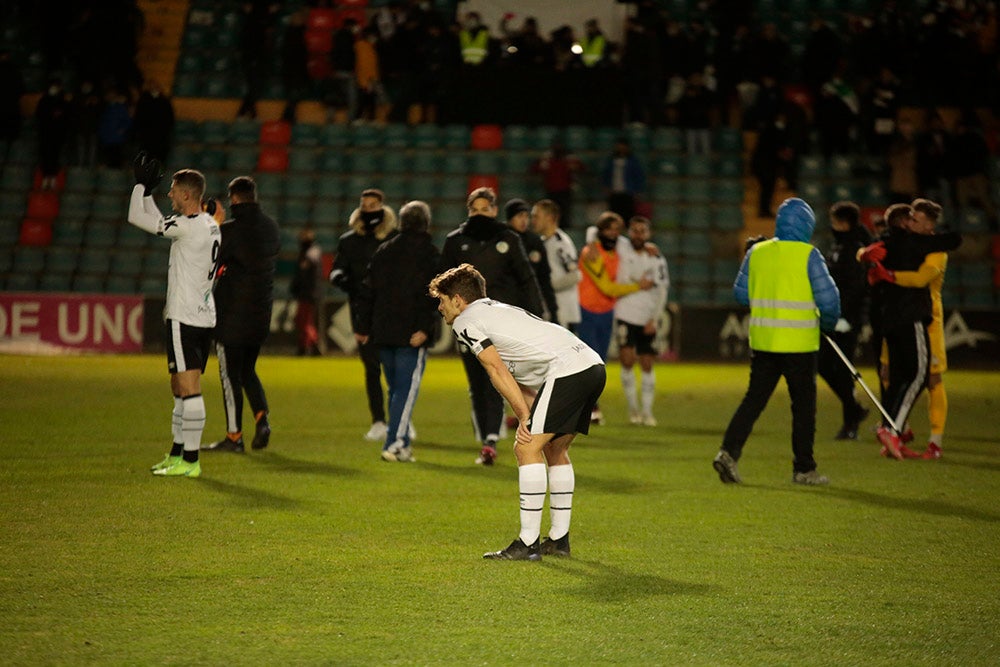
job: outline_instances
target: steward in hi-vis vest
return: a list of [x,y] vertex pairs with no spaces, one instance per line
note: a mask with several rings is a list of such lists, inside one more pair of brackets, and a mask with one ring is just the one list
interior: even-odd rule
[[793,483],[810,485],[828,484],[829,480],[816,472],[813,450],[815,428],[817,355],[820,331],[833,331],[840,314],[839,293],[821,253],[809,243],[815,224],[814,212],[802,199],[792,198],[781,203],[776,218],[776,237],[756,244],[748,250],[734,285],[734,295],[740,304],[750,306],[750,326],[751,370],[748,390],[726,430],[721,448],[712,465],[724,483],[741,483],[737,463],[755,422],[763,410],[781,377],[785,378],[791,399],[792,415]]

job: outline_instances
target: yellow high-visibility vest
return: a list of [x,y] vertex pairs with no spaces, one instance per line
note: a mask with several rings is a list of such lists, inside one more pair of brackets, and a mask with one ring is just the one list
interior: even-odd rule
[[819,317],[808,275],[808,260],[814,246],[803,242],[772,239],[756,244],[753,248],[749,263],[749,296],[751,308],[749,334],[751,349],[770,352],[795,353],[818,351],[820,339]]
[[485,30],[481,30],[473,37],[468,30],[460,30],[460,41],[462,58],[464,63],[472,65],[478,65],[482,63],[486,57],[488,44],[488,32]]
[[599,34],[591,38],[585,39],[581,46],[583,50],[581,58],[583,63],[586,67],[592,67],[603,59],[606,46],[606,41],[603,35]]

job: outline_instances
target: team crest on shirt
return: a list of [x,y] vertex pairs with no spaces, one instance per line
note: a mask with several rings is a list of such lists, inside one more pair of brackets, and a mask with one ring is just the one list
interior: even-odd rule
[[531,263],[539,263],[541,260],[541,253],[536,250],[530,252],[528,256]]
[[498,253],[502,254],[506,254],[510,249],[509,244],[505,241],[499,241],[495,247]]

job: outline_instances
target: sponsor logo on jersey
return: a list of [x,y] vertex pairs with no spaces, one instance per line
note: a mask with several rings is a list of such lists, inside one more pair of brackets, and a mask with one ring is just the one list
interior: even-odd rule
[[495,247],[498,253],[502,254],[506,254],[510,249],[509,244],[505,241],[499,241]]

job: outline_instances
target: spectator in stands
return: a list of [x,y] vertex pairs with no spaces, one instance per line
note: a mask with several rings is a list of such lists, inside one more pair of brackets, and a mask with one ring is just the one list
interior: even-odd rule
[[99,118],[98,131],[98,144],[102,164],[108,167],[116,169],[121,167],[123,162],[123,153],[126,141],[130,138],[132,127],[132,119],[127,101],[127,95],[122,90],[112,90],[106,97],[104,107]]
[[[621,63],[622,76],[624,81],[627,122],[648,125],[656,125],[660,119],[661,110],[658,102],[660,73],[658,44],[655,35],[641,22],[633,17],[626,21],[623,53]],[[632,215],[622,215],[625,220],[629,219]]]
[[551,67],[556,72],[561,72],[582,67],[580,56],[577,52],[578,45],[571,27],[567,25],[563,25],[551,32]]
[[802,76],[803,82],[814,97],[818,94],[823,84],[832,77],[843,54],[843,49],[840,38],[823,17],[817,15],[810,20],[810,31],[802,58]]
[[40,98],[36,108],[35,116],[37,123],[38,133],[40,168],[42,176],[42,189],[53,189],[58,175],[62,167],[62,151],[68,135],[70,119],[69,115],[70,107],[59,79],[54,78],[49,81],[48,88]]
[[164,94],[158,82],[150,78],[136,105],[134,122],[136,139],[140,150],[144,150],[150,155],[166,163],[171,146],[175,120],[173,104],[170,98]]
[[889,168],[889,187],[890,203],[908,203],[914,198],[919,186],[918,182],[917,167],[918,153],[913,122],[906,117],[899,122],[899,129],[888,149],[887,160]]
[[[881,67],[878,79],[869,94],[868,109],[867,141],[869,152],[875,155],[884,155],[886,151],[893,142],[896,129],[896,119],[899,109],[899,81],[891,69],[887,67]],[[903,202],[909,200],[899,200]]]
[[458,63],[461,61],[459,44],[455,34],[445,29],[441,21],[435,18],[428,23],[426,37],[420,41],[424,64],[418,78],[417,100],[421,107],[421,121],[427,123],[436,123],[438,116],[438,108],[449,99]]
[[271,58],[273,31],[281,7],[280,3],[263,0],[251,0],[241,4],[242,23],[239,45],[241,61],[246,88],[246,92],[238,112],[238,117],[255,118],[257,113],[256,106]]
[[931,200],[947,204],[951,199],[946,162],[950,140],[950,135],[940,114],[933,110],[928,113],[925,130],[917,136],[917,170],[919,191]]
[[282,114],[282,119],[290,123],[295,123],[298,103],[308,94],[310,83],[308,68],[308,54],[305,38],[305,24],[309,9],[304,8],[291,14],[284,35],[281,47],[281,76],[286,100],[286,104]]
[[955,197],[960,208],[965,209],[977,205],[985,211],[992,231],[999,231],[998,226],[997,209],[990,191],[989,168],[989,149],[984,138],[972,124],[969,118],[964,113],[957,121],[954,134],[949,149],[949,156],[946,161],[953,170]]
[[856,125],[860,107],[858,98],[853,88],[843,77],[846,64],[842,61],[837,71],[832,78],[823,85],[816,106],[816,116],[821,142],[823,155],[828,160],[833,155],[844,155],[851,152],[851,137]]
[[695,71],[689,75],[683,97],[677,102],[677,114],[678,126],[684,129],[687,155],[708,155],[711,151],[711,127],[712,121],[715,116],[715,102],[713,93],[706,88],[704,78],[701,72]]
[[298,333],[298,355],[320,356],[321,352],[318,345],[319,337],[317,327],[317,308],[322,292],[322,285],[319,279],[322,261],[322,250],[316,242],[315,233],[310,229],[306,229],[299,233],[299,252],[295,272],[290,287],[291,296],[296,302],[295,326]]
[[376,120],[376,109],[383,102],[385,97],[381,81],[379,62],[379,57],[375,47],[377,39],[377,32],[371,28],[364,28],[359,39],[354,42],[355,56],[355,67],[356,83],[359,94],[359,102],[356,120],[371,121]]
[[519,30],[512,30],[509,26],[509,22],[516,16],[510,12],[503,16],[500,26],[501,31],[505,38],[506,46],[501,48],[501,59],[514,66],[523,67],[544,67],[550,65],[551,53],[550,47],[539,33],[537,19],[531,15],[525,18]]
[[358,94],[356,82],[356,53],[354,44],[360,31],[357,21],[349,16],[334,34],[332,50],[330,54],[332,69],[331,79],[333,88],[330,92],[328,103],[332,109],[346,109],[348,122],[357,118]]
[[622,217],[623,220],[629,219],[635,214],[636,200],[637,195],[645,190],[646,180],[645,170],[637,157],[631,151],[631,147],[626,137],[619,137],[615,143],[612,155],[607,158],[604,164],[602,172],[602,182],[608,194],[608,209]]
[[20,70],[14,62],[8,49],[0,49],[0,160],[5,162],[12,142],[19,136],[22,124],[22,117],[20,107],[21,96],[26,92],[24,80]]
[[608,43],[606,38],[600,27],[597,18],[591,18],[586,21],[585,26],[585,35],[581,43],[582,52],[581,57],[582,64],[587,68],[601,67],[607,65],[607,55]]
[[758,213],[760,217],[773,217],[771,206],[778,177],[786,174],[795,158],[795,152],[790,141],[785,113],[781,110],[776,118],[762,127],[751,160],[751,171],[758,181],[759,187]]
[[482,24],[481,17],[477,12],[467,12],[459,33],[459,38],[462,62],[467,67],[479,67],[488,61],[491,49],[489,29]]
[[789,45],[779,32],[775,24],[770,22],[763,25],[759,34],[752,44],[750,57],[759,76],[772,76],[779,82],[783,82],[787,79],[789,67],[791,62]]
[[104,106],[104,102],[90,80],[84,80],[71,100],[70,141],[72,148],[71,156],[77,166],[94,167],[97,161],[98,141],[98,127]]
[[572,227],[572,213],[573,189],[577,175],[585,171],[585,166],[581,161],[567,151],[561,141],[554,140],[549,150],[537,161],[531,167],[532,172],[541,175],[543,188],[547,198],[557,203],[562,213],[562,227],[567,228]]

